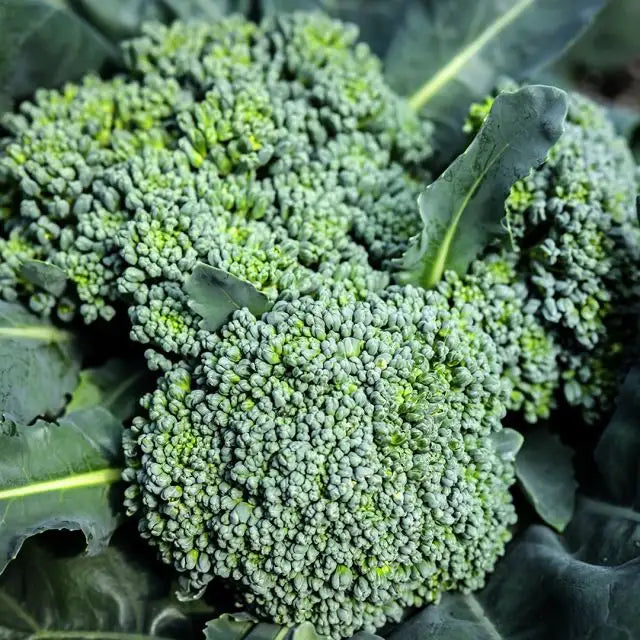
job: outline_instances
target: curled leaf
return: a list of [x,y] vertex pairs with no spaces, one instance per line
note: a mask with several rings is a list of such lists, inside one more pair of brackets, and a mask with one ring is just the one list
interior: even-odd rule
[[228,320],[229,316],[235,311],[247,307],[254,315],[259,316],[270,308],[271,304],[266,296],[255,288],[251,283],[236,277],[227,272],[203,263],[198,263],[186,283],[185,289],[190,299],[189,304],[190,308],[203,318],[203,327],[211,331],[215,331]]
[[540,517],[546,522],[559,531],[563,530],[571,519],[573,513],[577,483],[574,476],[572,460],[573,451],[561,443],[558,437],[541,428],[528,435],[525,439],[524,444],[516,458],[516,475],[526,495]]
[[31,314],[20,305],[0,301],[0,424],[3,419],[20,424],[28,424],[39,416],[55,415],[64,405],[67,396],[74,389],[79,369],[79,357],[73,335],[67,331],[56,328],[48,322]]
[[16,555],[27,538],[43,531],[54,529],[80,530],[85,534],[89,554],[95,554],[105,547],[119,520],[118,507],[120,501],[113,499],[111,487],[121,479],[121,423],[103,407],[94,407],[69,415],[54,424],[40,420],[30,426],[17,426],[14,433],[0,433],[0,564],[0,573]]
[[429,185],[419,198],[418,203],[423,223],[423,233],[413,238],[403,257],[397,261],[397,280],[429,288],[437,283],[445,270],[453,270],[461,274],[491,240],[503,233],[501,223],[504,217],[504,202],[513,184],[543,162],[549,150],[561,135],[567,111],[567,95],[559,89],[541,85],[532,85],[511,93],[503,93],[496,98],[490,112],[478,134],[466,151],[455,160],[436,181]]

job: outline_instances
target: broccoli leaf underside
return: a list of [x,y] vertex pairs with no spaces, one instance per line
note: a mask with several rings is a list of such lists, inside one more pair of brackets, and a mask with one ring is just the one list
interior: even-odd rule
[[81,530],[86,537],[88,553],[94,554],[103,550],[120,520],[120,496],[113,492],[121,474],[121,423],[102,406],[78,411],[54,423],[39,420],[30,426],[17,426],[14,432],[0,435],[0,573],[15,556],[28,537],[51,529]]
[[198,263],[185,285],[185,289],[190,299],[189,304],[190,308],[203,318],[202,327],[210,331],[215,331],[226,322],[231,314],[235,311],[247,307],[254,315],[259,316],[270,308],[271,304],[266,296],[255,288],[251,283],[236,277],[225,271],[203,263]]

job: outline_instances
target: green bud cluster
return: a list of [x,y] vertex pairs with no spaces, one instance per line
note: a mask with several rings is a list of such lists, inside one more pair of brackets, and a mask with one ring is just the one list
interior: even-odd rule
[[[279,296],[290,298],[328,285],[328,277],[362,296],[373,286],[384,286],[389,278],[371,267],[357,230],[366,216],[364,208],[391,219],[398,211],[415,206],[400,188],[424,176],[429,147],[430,124],[420,120],[384,83],[379,62],[357,38],[357,30],[319,14],[297,14],[251,23],[236,15],[210,23],[146,25],[141,36],[122,44],[127,72],[107,81],[90,76],[59,91],[42,91],[2,121],[9,134],[0,147],[0,190],[6,192],[0,204],[0,292],[6,299],[22,299],[40,313],[68,321],[79,314],[86,323],[112,318],[118,308],[129,308],[133,339],[150,345],[150,361],[163,368],[198,351],[197,322],[187,307],[182,289],[197,261],[203,261],[250,282],[274,301]],[[32,259],[48,261],[65,271],[69,283],[61,296],[40,290],[22,276],[21,264]],[[383,186],[391,182],[398,185],[389,193]]]
[[473,263],[469,273],[463,277],[448,271],[437,287],[449,303],[464,314],[475,318],[495,342],[504,367],[502,376],[512,385],[506,404],[508,410],[521,411],[528,422],[535,422],[542,418],[548,418],[555,405],[555,394],[559,384],[560,376],[557,359],[559,351],[552,338],[540,322],[538,301],[529,297],[526,285],[518,280],[513,253],[493,254]]
[[178,366],[165,374],[155,391],[143,399],[144,412],[125,434],[127,507],[140,518],[140,531],[182,574],[183,589],[198,592],[216,576],[236,580],[258,614],[285,625],[310,620],[318,632],[336,639],[398,619],[404,607],[434,601],[447,589],[478,589],[503,549],[515,516],[508,489],[514,478],[513,462],[497,444],[507,390],[500,377],[502,364],[490,336],[436,292],[393,287],[380,296],[336,298],[332,290],[279,302],[259,320],[246,310],[237,311],[224,327],[204,339],[202,352],[194,367]]

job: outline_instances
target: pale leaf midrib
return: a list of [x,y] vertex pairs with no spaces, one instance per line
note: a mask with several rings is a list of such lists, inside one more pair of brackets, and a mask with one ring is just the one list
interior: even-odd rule
[[417,91],[409,98],[408,103],[413,110],[418,112],[447,84],[459,73],[467,62],[475,55],[491,40],[518,18],[535,0],[520,0],[517,4],[500,16],[472,41],[455,55],[449,62],[436,73]]
[[432,267],[423,279],[422,285],[426,288],[431,288],[440,281],[442,275],[445,269],[450,250],[460,221],[466,209],[483,181],[493,166],[502,156],[510,146],[510,143],[506,143],[494,156],[481,173],[474,181],[466,194],[464,199],[454,216],[445,235],[445,237],[438,250],[436,259]]
[[72,335],[68,332],[53,327],[39,326],[20,326],[16,327],[0,327],[0,341],[4,338],[11,339],[22,339],[46,342],[51,343],[67,342],[72,339]]
[[112,484],[120,480],[122,471],[120,468],[110,467],[83,473],[76,474],[57,479],[38,482],[2,490],[0,490],[0,500],[9,500],[58,491],[65,491],[103,485]]

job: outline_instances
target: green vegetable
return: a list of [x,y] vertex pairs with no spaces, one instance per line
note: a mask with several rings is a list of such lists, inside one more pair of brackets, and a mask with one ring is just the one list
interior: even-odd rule
[[141,562],[132,551],[126,552],[113,545],[98,556],[60,557],[47,545],[32,540],[27,543],[18,560],[12,564],[0,578],[0,637],[21,640],[36,638],[74,640],[151,640],[196,638],[192,621],[179,608],[175,598],[170,598],[170,589],[161,572]]
[[505,413],[500,361],[490,337],[454,309],[443,309],[438,294],[409,287],[388,289],[381,298],[335,300],[331,290],[290,302],[280,301],[259,320],[246,309],[235,312],[220,332],[209,335],[193,370],[181,366],[165,374],[155,391],[142,400],[145,411],[125,434],[127,509],[140,517],[140,533],[158,547],[162,558],[179,569],[184,590],[197,593],[216,576],[236,580],[260,615],[286,625],[311,621],[319,633],[335,638],[348,637],[361,628],[373,632],[388,619],[399,620],[402,608],[436,600],[444,589],[477,589],[503,549],[515,517],[508,490],[514,479],[513,457],[491,438]]
[[121,424],[107,411],[99,406],[66,416],[56,424],[39,421],[29,426],[18,426],[13,433],[0,433],[0,519],[3,523],[0,533],[0,571],[16,556],[25,539],[48,529],[63,529],[82,530],[86,538],[89,553],[96,554],[106,546],[119,520],[118,512],[114,507],[113,489],[120,479],[120,440]]
[[0,300],[0,427],[4,421],[27,424],[39,416],[55,415],[64,405],[66,394],[71,392],[77,380],[79,361],[76,338],[68,331],[54,326],[34,316],[18,304],[12,304]]
[[[521,78],[578,34],[602,0],[484,2],[470,7],[469,0],[380,2],[299,0],[294,6],[357,19],[378,57],[358,37],[357,29],[321,13],[276,11],[292,0],[127,2],[0,0],[0,13],[13,25],[35,16],[0,63],[6,96],[27,99],[0,121],[0,636],[10,638],[285,640],[366,640],[428,638],[612,637],[636,635],[633,597],[638,577],[637,371],[628,376],[610,425],[605,428],[619,381],[637,357],[640,233],[637,213],[638,175],[628,143],[617,135],[606,111],[585,98],[543,85],[517,86],[497,74]],[[62,60],[65,25],[88,54]],[[99,70],[101,43],[112,63]],[[412,98],[393,91],[410,81]]]
[[516,473],[527,496],[542,519],[559,531],[563,531],[573,516],[576,485],[572,463],[572,450],[560,442],[559,438],[541,428],[527,435],[525,443],[516,460]]

